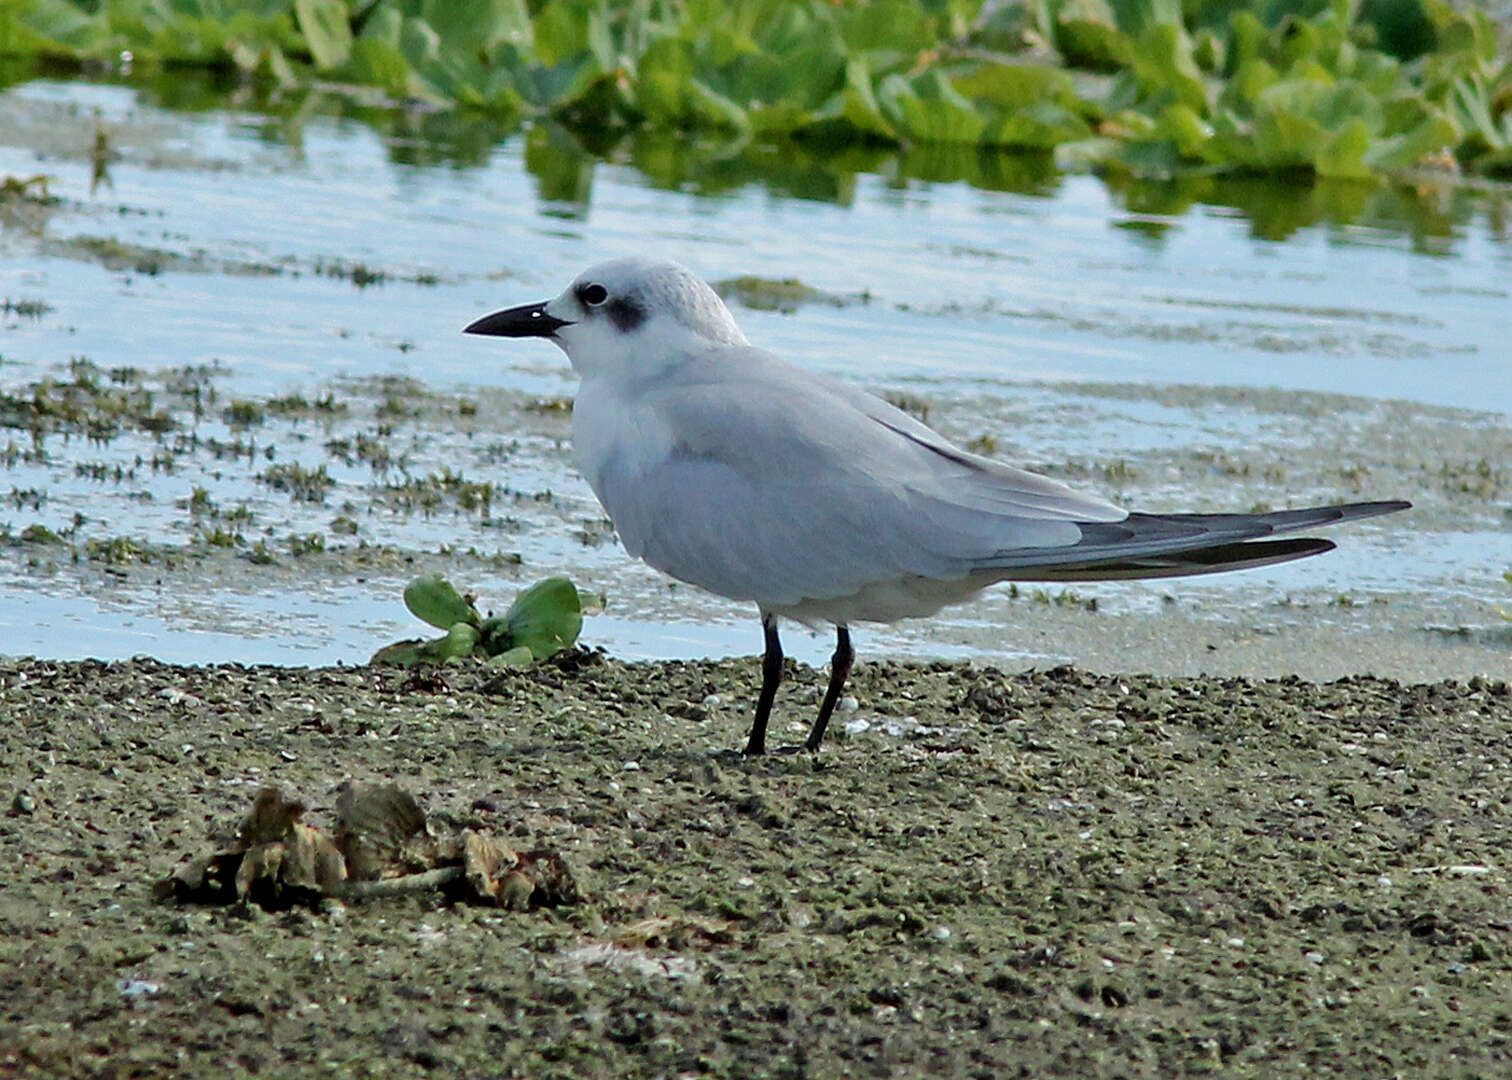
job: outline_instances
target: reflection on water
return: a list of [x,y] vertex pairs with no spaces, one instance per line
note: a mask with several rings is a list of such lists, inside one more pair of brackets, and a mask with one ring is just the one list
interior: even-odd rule
[[[582,218],[591,199],[594,168],[600,164],[629,165],[659,188],[711,198],[754,185],[774,196],[850,206],[859,175],[881,176],[892,186],[963,183],[980,190],[1053,197],[1064,180],[1048,153],[1014,152],[960,145],[920,146],[901,151],[889,147],[740,140],[650,131],[570,131],[551,122],[512,128],[483,113],[369,106],[321,91],[274,91],[248,84],[232,72],[171,70],[127,83],[142,104],[177,112],[241,111],[258,116],[250,124],[259,139],[298,150],[308,124],[336,120],[359,123],[379,135],[394,165],[484,168],[508,140],[524,139],[524,168],[536,180],[544,214]],[[1133,216],[1177,218],[1201,206],[1235,211],[1249,222],[1255,238],[1279,242],[1313,227],[1362,226],[1410,235],[1415,252],[1451,254],[1456,233],[1479,214],[1500,243],[1508,240],[1508,187],[1488,184],[1458,186],[1430,176],[1408,183],[1201,175],[1150,181],[1114,172],[1103,178],[1116,203]],[[48,74],[46,66],[0,60],[0,89]],[[1126,222],[1157,243],[1166,230],[1162,222]]]

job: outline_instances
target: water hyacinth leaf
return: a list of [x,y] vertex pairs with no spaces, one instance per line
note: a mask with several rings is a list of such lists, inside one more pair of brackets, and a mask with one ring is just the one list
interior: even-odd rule
[[1131,109],[1125,109],[1109,115],[1100,126],[1101,133],[1133,142],[1149,141],[1157,138],[1158,122],[1156,118],[1146,113]]
[[1212,30],[1205,28],[1196,32],[1193,36],[1192,55],[1197,65],[1205,74],[1220,75],[1225,68],[1227,54],[1224,39]]
[[1322,41],[1322,36],[1316,23],[1304,19],[1288,19],[1277,25],[1270,35],[1269,48],[1278,66],[1287,69],[1317,57]]
[[424,76],[427,70],[436,68],[441,58],[441,37],[425,20],[415,17],[403,17],[401,21],[396,43],[397,47],[414,68]]
[[982,143],[1001,147],[1035,149],[1051,149],[1065,143],[1088,138],[1093,131],[1082,117],[1056,104],[1045,102],[1002,115],[987,124],[981,138]]
[[932,23],[919,5],[908,0],[873,0],[869,3],[848,5],[837,10],[839,28],[845,44],[852,52],[869,53],[888,51],[900,54],[915,54],[933,47],[937,41]]
[[420,7],[418,14],[437,34],[446,49],[485,54],[492,52],[500,43],[507,42],[522,47],[529,47],[533,40],[533,29],[528,10],[522,0],[426,0]]
[[953,79],[952,86],[960,95],[978,104],[986,104],[1002,109],[1015,110],[1046,102],[1053,102],[1064,107],[1074,107],[1077,99],[1070,75],[1062,69],[1036,64],[1017,64],[987,63],[970,73]]
[[949,143],[972,144],[980,142],[987,123],[971,106],[940,98],[929,99],[913,96],[900,98],[901,115],[897,127],[905,137],[922,143]]
[[581,629],[581,602],[575,586],[565,576],[545,579],[520,593],[505,616],[509,634],[515,646],[526,646],[537,659],[544,659],[574,644]]
[[740,132],[750,129],[750,122],[744,109],[728,98],[712,90],[697,79],[661,72],[642,76],[639,101],[647,116],[672,126],[688,129],[714,129]]
[[388,665],[404,667],[411,667],[426,660],[425,643],[417,639],[412,639],[393,643],[378,649],[370,659],[369,663],[375,665]]
[[1058,25],[1058,37],[1061,51],[1068,63],[1097,70],[1113,70],[1130,63],[1136,51],[1133,40],[1111,24],[1087,19],[1064,19]]
[[873,89],[869,67],[863,59],[855,58],[847,63],[845,71],[845,85],[840,98],[840,114],[849,125],[864,136],[872,136],[891,141],[897,139],[897,130],[883,113]]
[[1354,120],[1362,120],[1369,132],[1379,131],[1382,125],[1382,116],[1378,98],[1351,80],[1341,83],[1319,97],[1312,108],[1310,115],[1326,128],[1336,130]]
[[294,0],[294,10],[298,24],[317,70],[331,70],[344,64],[351,52],[353,40],[345,2],[341,0]]
[[1155,138],[1172,143],[1184,158],[1199,159],[1213,134],[1212,128],[1195,110],[1184,104],[1174,103],[1163,109],[1158,117]]
[[442,662],[465,659],[472,656],[480,640],[480,632],[476,627],[465,622],[459,622],[451,626],[446,636],[431,643],[436,657]]
[[518,668],[528,667],[536,658],[529,646],[519,645],[511,648],[490,657],[487,664],[503,667]]
[[435,627],[448,630],[458,623],[480,624],[481,619],[474,607],[458,593],[448,580],[437,573],[416,578],[406,586],[403,596],[406,607],[417,617]]
[[1290,111],[1274,109],[1256,116],[1254,128],[1254,156],[1250,164],[1266,170],[1280,170],[1298,168],[1311,168],[1330,133],[1306,116]]
[[1484,81],[1473,75],[1458,79],[1451,89],[1448,100],[1450,113],[1463,132],[1472,152],[1506,149],[1512,136],[1512,111],[1503,113],[1500,124],[1494,115]]
[[1376,142],[1366,151],[1365,160],[1373,170],[1391,171],[1409,168],[1426,158],[1439,154],[1459,144],[1460,140],[1458,129],[1448,117],[1436,112],[1423,117],[1417,125],[1404,132]]
[[1183,26],[1183,9],[1182,0],[1110,0],[1115,24],[1124,32],[1137,39],[1141,37],[1151,28],[1157,26]]
[[846,84],[847,53],[836,29],[828,24],[820,24],[809,34],[793,42],[783,42],[777,46],[765,44],[736,58],[724,71],[726,83],[717,88],[745,106],[759,102],[772,107],[790,105],[803,112],[817,112]]
[[1364,118],[1355,117],[1349,120],[1332,132],[1318,149],[1313,160],[1313,167],[1316,174],[1322,177],[1346,179],[1362,179],[1371,176],[1371,170],[1365,159],[1371,143],[1371,133]]
[[783,103],[767,104],[757,100],[744,113],[751,131],[758,135],[786,135],[810,126],[816,117],[814,112],[793,103]]
[[617,67],[618,59],[604,4],[593,0],[549,0],[537,12],[533,24],[535,57],[543,67],[552,68],[587,57],[591,58],[593,70],[600,73]]
[[1102,136],[1093,137],[1062,144],[1054,148],[1054,160],[1056,168],[1065,172],[1091,172],[1117,160],[1123,144],[1116,139]]
[[27,3],[5,5],[10,8],[0,19],[0,55],[11,56],[49,55],[74,57],[87,50],[100,33],[99,23],[75,4],[62,0],[31,0]]
[[425,93],[427,88],[397,46],[376,36],[363,36],[355,40],[344,70],[347,77],[359,84],[377,86],[395,98],[420,97],[430,96],[437,104],[441,102],[439,95]]
[[1145,95],[1153,97],[1163,91],[1171,93],[1179,102],[1205,116],[1209,110],[1206,84],[1193,56],[1191,39],[1180,25],[1159,23],[1149,27],[1140,39],[1133,63],[1133,69]]
[[1294,78],[1282,79],[1266,88],[1255,100],[1255,113],[1286,114],[1301,116],[1310,116],[1317,112],[1332,88],[1330,81],[1308,78]]
[[1265,26],[1253,12],[1246,7],[1234,12],[1229,19],[1229,33],[1227,47],[1227,72],[1236,73],[1246,64],[1258,60],[1265,61],[1264,52],[1269,34]]

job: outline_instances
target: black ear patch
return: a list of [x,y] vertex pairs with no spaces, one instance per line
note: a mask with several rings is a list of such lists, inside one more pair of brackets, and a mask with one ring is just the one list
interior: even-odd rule
[[611,301],[605,309],[616,328],[622,332],[632,331],[645,320],[645,311],[639,304],[628,298],[620,297]]

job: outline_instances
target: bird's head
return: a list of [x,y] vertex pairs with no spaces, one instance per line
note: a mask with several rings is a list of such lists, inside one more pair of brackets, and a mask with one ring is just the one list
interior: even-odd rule
[[690,352],[714,346],[744,345],[747,341],[720,297],[701,278],[675,262],[629,256],[600,263],[584,271],[560,295],[548,301],[511,308],[483,317],[465,328],[466,333],[512,337],[544,337],[562,348],[579,374],[646,375]]

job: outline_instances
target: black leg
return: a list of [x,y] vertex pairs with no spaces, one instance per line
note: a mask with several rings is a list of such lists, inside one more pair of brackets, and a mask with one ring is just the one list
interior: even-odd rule
[[762,622],[765,638],[765,651],[763,661],[763,681],[757,705],[756,713],[744,753],[750,756],[762,755],[765,751],[765,740],[769,717],[777,689],[782,679],[784,658],[778,634],[776,616],[763,613]]
[[853,663],[854,655],[846,625],[838,625],[837,630],[837,645],[831,661],[832,667],[829,684],[817,718],[814,722],[804,748],[814,752],[819,749],[828,723],[836,706]]

